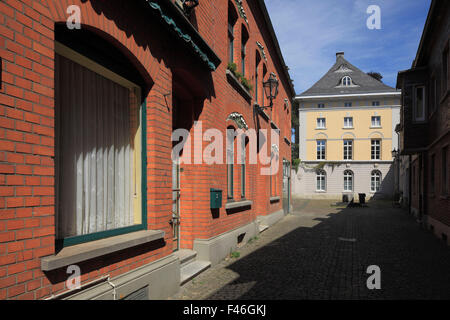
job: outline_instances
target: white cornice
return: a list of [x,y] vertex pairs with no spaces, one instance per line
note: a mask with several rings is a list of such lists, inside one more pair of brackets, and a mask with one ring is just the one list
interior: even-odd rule
[[391,105],[389,106],[368,106],[348,107],[336,107],[322,108],[312,107],[304,108],[300,107],[298,112],[313,112],[332,111],[340,111],[345,110],[351,112],[357,110],[366,110],[368,111],[372,109],[396,109],[401,107],[401,105]]
[[387,92],[369,93],[349,94],[328,95],[305,96],[297,96],[293,99],[298,100],[312,100],[328,98],[337,98],[358,97],[363,97],[378,96],[376,97],[383,96],[401,96],[401,92],[399,91],[397,92]]

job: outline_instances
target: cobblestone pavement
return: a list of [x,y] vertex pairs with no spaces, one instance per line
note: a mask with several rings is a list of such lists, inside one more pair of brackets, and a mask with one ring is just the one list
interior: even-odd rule
[[[349,208],[333,206],[332,201],[324,200],[294,200],[294,209],[292,213],[260,235],[250,243],[236,250],[240,253],[240,258],[230,258],[209,269],[190,282],[184,285],[177,294],[169,299],[372,299],[450,299],[450,249],[440,240],[427,231],[421,228],[405,210],[392,207],[390,202],[377,201],[369,202],[367,208]],[[369,265],[378,265],[381,270],[381,290],[367,290],[366,282],[369,275],[366,271]]]

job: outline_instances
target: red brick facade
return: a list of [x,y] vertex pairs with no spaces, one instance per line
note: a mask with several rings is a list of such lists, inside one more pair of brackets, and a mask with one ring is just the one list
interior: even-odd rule
[[[232,85],[226,76],[227,60],[227,16],[229,3],[238,14],[235,37],[235,54],[240,53],[241,25],[248,30],[246,77],[254,87],[255,54],[258,50],[257,41],[263,45],[267,59],[261,61],[261,75],[264,63],[268,75],[273,71],[280,81],[278,97],[274,100],[272,120],[280,130],[280,168],[275,179],[275,195],[281,197],[283,176],[281,160],[290,160],[290,147],[284,140],[284,136],[290,140],[291,130],[290,121],[291,103],[285,104],[294,94],[269,27],[265,22],[260,4],[255,1],[242,1],[248,23],[239,15],[235,0],[201,1],[190,19],[201,36],[222,61],[214,72],[209,70],[202,61],[186,48],[164,23],[156,19],[145,1],[67,1],[5,0],[0,3],[0,51],[2,66],[0,100],[0,299],[40,299],[65,291],[66,270],[41,272],[41,257],[55,254],[55,108],[54,60],[55,56],[55,24],[65,24],[68,17],[66,10],[71,3],[80,7],[82,28],[93,32],[105,39],[122,52],[144,80],[143,88],[146,96],[147,164],[147,228],[165,231],[164,243],[151,248],[136,247],[121,253],[79,264],[82,271],[82,282],[90,281],[106,274],[113,277],[168,255],[172,253],[172,228],[169,222],[172,217],[171,143],[173,98],[176,93],[180,98],[180,113],[192,121],[202,121],[203,131],[215,127],[225,134],[226,127],[235,123],[225,118],[233,112],[240,112],[250,128],[270,129],[270,122],[254,112],[254,98],[249,100]],[[207,239],[251,222],[259,215],[266,215],[282,209],[282,201],[269,202],[269,176],[259,175],[260,165],[248,165],[246,177],[246,199],[254,201],[252,207],[230,214],[222,207],[217,215],[212,214],[209,201],[210,188],[223,189],[223,203],[226,203],[227,165],[192,164],[182,165],[181,182],[181,248],[192,248],[194,239]],[[240,170],[237,165],[234,174],[234,196],[240,197]],[[262,79],[257,90],[262,94]],[[193,155],[199,151],[192,146]],[[238,68],[241,60],[236,57]],[[203,148],[209,144],[203,141]]]
[[[424,222],[436,229],[437,236],[445,238],[450,236],[450,209],[449,186],[450,182],[449,173],[450,166],[449,157],[450,133],[450,102],[449,51],[450,5],[444,1],[432,1],[431,7],[416,58],[411,69],[399,72],[397,87],[402,89],[403,104],[401,109],[400,142],[402,154],[411,157],[410,175],[411,179],[411,211],[416,215],[422,218]],[[424,89],[423,118],[419,119],[416,115],[417,111],[417,90],[421,90]]]

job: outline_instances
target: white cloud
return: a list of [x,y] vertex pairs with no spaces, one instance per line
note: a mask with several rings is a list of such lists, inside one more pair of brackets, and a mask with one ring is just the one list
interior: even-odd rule
[[[284,58],[290,69],[290,74],[294,82],[296,92],[300,93],[308,89],[325,74],[335,61],[335,52],[345,51],[346,57],[349,61],[364,71],[378,71],[384,75],[383,82],[395,87],[396,72],[409,67],[415,55],[430,1],[416,0],[354,0],[266,0],[266,4],[279,41]],[[366,21],[369,16],[365,11],[370,4],[380,5],[382,18],[382,30],[367,30]]]

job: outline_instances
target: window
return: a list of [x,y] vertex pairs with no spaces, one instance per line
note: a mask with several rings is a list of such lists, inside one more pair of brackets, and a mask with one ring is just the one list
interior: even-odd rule
[[350,170],[345,170],[344,173],[344,191],[353,191],[353,172]]
[[348,76],[346,76],[342,78],[342,86],[351,86],[352,82],[352,79]]
[[351,117],[344,117],[344,128],[353,128],[353,118]]
[[381,117],[379,116],[372,116],[371,119],[371,126],[374,127],[381,127]]
[[414,117],[415,121],[424,121],[425,119],[425,87],[423,86],[419,86],[414,88]]
[[442,177],[442,188],[441,188],[443,196],[444,195],[448,195],[449,184],[448,167],[447,161],[448,147],[446,147],[442,149],[442,163],[441,161],[442,169],[441,175]]
[[234,6],[231,2],[229,2],[228,7],[228,60],[231,64],[232,63],[234,62],[234,26],[236,22],[237,18],[237,15],[235,11]]
[[246,192],[246,140],[244,136],[241,140],[242,141],[241,150],[241,175],[241,198],[245,198]]
[[249,38],[248,32],[247,31],[243,24],[242,26],[241,41],[241,70],[242,76],[244,76],[245,78],[246,72],[246,45]]
[[351,107],[352,106],[352,102],[345,102],[344,105],[346,107]]
[[324,118],[317,118],[317,128],[324,129],[326,128],[326,119]]
[[[259,103],[258,99],[258,95],[259,91],[258,92],[259,82],[259,73],[258,71],[261,59],[260,55],[258,51],[256,51],[255,56],[255,83],[254,87],[255,95],[255,102],[258,103]],[[263,93],[264,95],[264,92]]]
[[344,160],[352,160],[353,146],[353,140],[344,140]]
[[381,148],[381,140],[379,139],[372,139],[371,142],[371,159],[374,160],[380,160]]
[[228,141],[232,142],[227,145],[227,199],[230,200],[234,198],[234,141],[235,137],[234,132],[235,132],[233,127],[229,126],[227,129],[227,141]]
[[381,172],[377,170],[373,170],[371,174],[371,192],[377,192],[380,190],[381,182]]
[[380,104],[380,102],[378,101],[372,101],[372,106],[379,106]]
[[114,235],[145,229],[146,225],[142,211],[142,147],[143,135],[141,129],[145,111],[141,108],[140,87],[109,69],[107,70],[86,57],[57,42],[55,42],[55,88],[56,98],[55,102],[56,148],[56,181],[57,239],[63,241],[63,245],[71,245],[105,237],[105,234]]
[[316,191],[326,191],[326,174],[324,170],[318,170],[316,173]]
[[442,60],[442,95],[445,95],[448,89],[448,63],[449,49],[448,44],[447,46],[443,53]]
[[435,157],[434,153],[431,157],[430,164],[430,191],[433,195],[435,191]]
[[317,140],[317,160],[325,160],[326,156],[326,145],[325,147],[326,141],[324,140]]
[[319,108],[323,108],[326,106],[322,103],[320,103],[316,106]]

